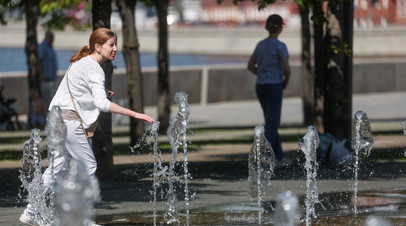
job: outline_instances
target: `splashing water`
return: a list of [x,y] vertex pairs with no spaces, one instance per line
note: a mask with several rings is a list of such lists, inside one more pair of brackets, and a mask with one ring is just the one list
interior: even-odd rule
[[353,144],[354,148],[360,150],[364,150],[363,154],[367,157],[370,153],[373,147],[374,143],[371,126],[370,127],[370,122],[368,118],[366,113],[362,111],[358,111],[355,115],[353,122]]
[[48,147],[54,149],[52,150],[56,150],[55,147],[59,145],[64,145],[64,142],[66,138],[67,132],[66,127],[63,121],[63,119],[61,115],[61,111],[60,107],[56,106],[54,106],[50,112],[48,114],[47,118],[47,122],[45,130],[45,133],[47,137]]
[[49,177],[49,180],[44,180],[44,174],[42,172],[42,156],[43,148],[40,143],[41,142],[40,131],[39,129],[35,129],[31,130],[31,138],[23,144],[23,149],[22,168],[20,171],[20,178],[23,190],[20,190],[20,198],[24,189],[27,193],[27,198],[24,200],[29,203],[28,208],[34,212],[34,221],[39,224],[48,225],[52,224],[54,216],[54,169],[54,164],[53,160],[57,145],[63,144],[66,134],[66,129],[61,116],[61,109],[58,107],[53,107],[47,117],[46,132],[48,143],[48,154],[47,159],[50,165],[46,172]]
[[91,219],[94,213],[94,203],[100,201],[100,191],[98,182],[96,177],[91,177],[87,174],[87,170],[84,164],[80,161],[73,159],[71,159],[68,169],[63,177],[59,178],[56,185],[55,190],[55,225],[65,226],[76,225],[93,225]]
[[24,191],[27,192],[27,196],[24,201],[28,202],[30,206],[35,213],[34,218],[35,222],[38,222],[42,224],[49,224],[51,221],[51,213],[50,209],[47,204],[47,195],[45,187],[42,178],[42,159],[41,155],[44,148],[40,144],[42,139],[40,136],[40,129],[32,129],[31,132],[30,139],[23,143],[23,149],[22,166],[19,177],[22,183],[21,188],[18,196],[22,199]]
[[249,175],[248,180],[250,188],[250,193],[251,199],[256,199],[258,203],[258,221],[261,225],[262,217],[262,210],[261,205],[262,199],[270,183],[270,180],[274,172],[275,160],[275,155],[273,150],[271,146],[264,136],[264,125],[260,125],[255,127],[254,134],[254,142],[251,148],[249,155]]
[[274,225],[279,226],[292,226],[296,225],[297,220],[298,216],[297,212],[298,204],[298,198],[290,191],[279,193],[276,199],[276,208],[274,214]]
[[162,164],[162,157],[161,152],[158,147],[158,131],[160,123],[158,122],[154,122],[151,126],[150,132],[151,136],[153,139],[153,149],[154,159],[153,180],[153,209],[154,221],[154,225],[156,225],[156,214],[157,188],[160,187],[160,184],[167,175],[167,171],[168,167],[163,167]]
[[353,205],[354,214],[358,214],[357,205],[358,200],[357,196],[358,188],[358,176],[360,156],[363,157],[368,157],[373,147],[374,143],[371,129],[369,120],[365,112],[361,111],[357,111],[355,115],[353,121],[353,125],[352,144],[355,150],[354,181],[354,207]]
[[[184,154],[184,161],[183,165],[184,171],[184,183],[186,220],[186,224],[189,225],[189,198],[190,200],[188,182],[190,176],[188,170],[187,143],[187,138],[186,134],[189,121],[189,116],[190,112],[187,100],[188,96],[185,92],[177,92],[175,95],[175,102],[178,104],[179,110],[176,116],[171,119],[167,133],[171,147],[172,155],[169,168],[168,177],[169,190],[168,191],[168,200],[169,208],[166,214],[167,222],[169,224],[177,222],[179,225],[179,208],[177,204],[176,190],[174,184],[175,179],[176,181],[175,168],[176,160],[179,146],[182,142],[183,148]],[[181,134],[184,140],[180,141],[180,138]]]
[[384,218],[379,216],[375,216],[371,215],[366,218],[364,223],[363,226],[390,226],[392,225],[388,220]]
[[[406,121],[402,122],[401,124],[403,127],[403,133],[406,137]],[[406,150],[405,148],[403,155],[405,158],[406,156]]]
[[299,145],[304,154],[306,159],[305,166],[307,174],[306,185],[306,198],[305,202],[306,208],[306,225],[311,225],[311,217],[317,218],[315,211],[314,204],[319,203],[318,194],[317,182],[316,180],[318,167],[316,151],[318,147],[320,142],[318,134],[316,128],[313,126],[309,126],[308,131],[305,136],[301,139],[299,139]]
[[[50,168],[51,179],[48,183],[49,190],[50,196],[50,207],[52,219],[53,219],[55,189],[54,188],[55,177],[54,172],[55,167],[54,164],[54,160],[55,156],[62,155],[67,153],[65,145],[65,141],[67,133],[66,127],[63,121],[61,114],[61,110],[59,106],[54,106],[48,114],[47,121],[45,129],[45,133],[47,137],[48,154],[47,157],[48,161],[50,164],[49,168]],[[59,167],[65,168],[68,166],[64,165]]]
[[156,216],[157,218],[156,210],[157,192],[157,188],[160,187],[160,183],[166,175],[166,170],[167,172],[168,167],[163,167],[162,164],[162,157],[161,152],[158,147],[158,131],[160,123],[159,122],[155,122],[151,124],[150,125],[150,130],[148,125],[147,131],[151,131],[149,133],[153,140],[153,149],[154,159],[153,180],[153,209],[154,225],[156,225]]
[[403,127],[403,134],[406,135],[406,121],[402,122],[401,124]]
[[146,123],[145,128],[145,132],[143,136],[137,143],[137,144],[130,148],[132,153],[136,153],[135,149],[145,146],[150,146],[152,142],[153,155],[154,157],[153,159],[154,165],[152,177],[153,177],[153,191],[151,191],[153,198],[153,225],[156,225],[157,215],[156,211],[157,211],[156,207],[157,197],[157,190],[161,185],[161,184],[168,175],[168,167],[162,165],[162,155],[160,150],[158,147],[158,139],[159,135],[158,133],[160,122],[157,121],[152,123]]
[[[162,156],[161,152],[158,147],[158,130],[160,125],[159,121],[151,123],[147,123],[145,127],[145,131],[146,131],[142,139],[145,140],[145,144],[150,144],[152,141],[154,158],[153,160],[154,164],[153,175],[153,192],[152,190],[153,196],[153,215],[154,219],[153,220],[155,226],[156,224],[156,218],[157,216],[156,211],[157,193],[157,189],[160,187],[161,181],[162,183],[165,177],[166,179],[168,167],[167,166],[163,167],[162,164]],[[132,152],[134,153],[134,148],[142,146],[139,144],[132,148]]]

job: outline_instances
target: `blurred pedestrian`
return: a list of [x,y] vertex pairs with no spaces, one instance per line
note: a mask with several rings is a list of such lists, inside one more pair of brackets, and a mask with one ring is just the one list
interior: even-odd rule
[[44,129],[45,128],[46,120],[47,110],[44,103],[40,97],[39,94],[38,90],[34,89],[33,88],[30,92],[30,106],[29,110],[30,126],[32,128]]
[[278,36],[282,31],[284,23],[282,18],[277,13],[269,16],[266,22],[265,28],[268,32],[268,37],[258,43],[248,62],[247,69],[257,76],[256,83],[256,93],[262,108],[265,120],[265,137],[270,143],[275,153],[275,157],[276,161],[275,168],[280,168],[290,166],[292,162],[291,160],[285,157],[281,145],[281,139],[278,130],[280,124],[282,103],[283,91],[288,85],[290,73],[289,59],[289,55],[286,44],[278,40]]
[[44,40],[39,44],[38,49],[40,63],[41,75],[41,97],[44,102],[45,106],[48,108],[52,98],[56,92],[57,86],[58,75],[57,74],[57,57],[56,53],[53,48],[54,36],[53,32],[47,31],[45,34]]

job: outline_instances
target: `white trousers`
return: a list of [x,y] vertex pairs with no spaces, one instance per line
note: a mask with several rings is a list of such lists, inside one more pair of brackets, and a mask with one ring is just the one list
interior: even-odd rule
[[[82,162],[87,168],[87,172],[82,173],[88,173],[91,177],[94,176],[97,168],[96,158],[95,158],[90,139],[87,139],[81,126],[80,121],[72,120],[63,120],[67,128],[67,136],[65,142],[65,146],[60,146],[56,147],[60,150],[54,150],[54,165],[53,170],[51,166],[47,168],[42,176],[43,181],[45,189],[44,191],[48,190],[51,185],[52,181],[52,170],[56,180],[64,174],[64,170],[69,164],[71,158]],[[25,212],[31,215],[35,214],[33,207],[29,203],[25,211]]]

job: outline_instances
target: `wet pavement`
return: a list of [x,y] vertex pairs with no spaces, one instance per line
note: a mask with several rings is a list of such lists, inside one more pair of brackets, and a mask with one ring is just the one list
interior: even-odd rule
[[[314,221],[315,225],[349,225],[350,220],[359,219],[350,225],[361,225],[362,219],[369,215],[384,215],[395,225],[406,225],[406,217],[404,209],[406,184],[406,162],[402,160],[406,142],[401,123],[406,117],[402,115],[406,109],[402,106],[406,93],[389,93],[385,94],[372,94],[354,97],[354,112],[361,109],[367,112],[372,124],[372,130],[393,131],[388,135],[375,136],[375,145],[371,155],[375,155],[374,161],[366,161],[361,164],[358,187],[359,195],[359,208],[364,211],[357,218],[351,215],[354,181],[352,168],[321,165],[318,174],[317,186],[320,194],[321,202],[325,208],[319,206],[317,210],[321,217]],[[190,201],[191,217],[191,225],[215,224],[230,225],[255,225],[255,211],[243,210],[254,203],[249,196],[248,171],[248,155],[251,145],[245,144],[223,144],[221,145],[204,145],[196,150],[189,150],[189,170],[192,178],[189,185],[194,198]],[[100,183],[102,201],[96,205],[96,222],[108,225],[150,225],[153,206],[151,193],[152,187],[152,155],[133,156],[129,155],[116,155],[114,160],[115,164],[115,181]],[[191,128],[199,127],[216,128],[233,126],[242,128],[251,127],[262,123],[262,115],[258,103],[254,101],[226,103],[204,106],[191,106]],[[278,194],[287,190],[298,196],[302,206],[306,188],[306,176],[303,167],[303,157],[296,142],[284,142],[283,147],[288,157],[294,159],[294,164],[288,168],[276,170],[263,203],[273,203]],[[18,218],[24,208],[25,204],[17,202],[20,183],[18,179],[20,163],[16,161],[0,162],[0,181],[2,185],[0,191],[0,225],[20,225]],[[301,103],[299,99],[291,98],[284,101],[282,125],[300,124]],[[197,134],[191,138],[207,140],[240,138],[254,132],[244,129],[225,133],[218,132]],[[306,134],[306,128],[296,127],[287,127],[280,130],[282,134]],[[161,198],[157,205],[159,215],[169,207]],[[388,156],[396,152],[401,156],[395,161],[385,158],[379,161],[379,155]],[[178,197],[181,214],[184,213],[183,192]],[[269,222],[272,213],[265,214],[263,219]],[[166,165],[169,160],[169,154],[164,154],[163,159]],[[152,116],[156,109],[146,109]],[[7,133],[1,132],[0,136],[7,136]],[[327,218],[330,220],[323,223],[322,219]],[[210,214],[214,209],[217,215]],[[348,221],[342,221],[343,216]],[[167,142],[163,138],[160,142]],[[380,105],[375,105],[378,100]],[[240,212],[234,210],[240,208]]]
[[[206,209],[214,209],[218,212],[224,212],[223,220],[218,222],[222,224],[242,223],[241,217],[246,216],[255,219],[255,211],[248,211],[242,207],[253,203],[248,194],[249,187],[247,180],[247,163],[240,161],[235,162],[199,163],[190,163],[191,174],[193,178],[190,183],[191,192],[197,194],[190,202],[191,211],[196,213],[211,212]],[[96,222],[108,225],[120,225],[127,221],[126,225],[136,225],[128,222],[128,221],[137,222],[135,218],[143,218],[145,224],[151,223],[151,217],[153,206],[151,193],[152,187],[152,178],[145,177],[137,180],[133,179],[134,165],[120,166],[118,172],[121,176],[120,180],[111,182],[100,182],[102,202],[96,205]],[[404,210],[400,212],[405,203],[404,194],[401,198],[394,196],[384,199],[367,193],[385,193],[392,191],[405,190],[406,180],[404,173],[406,167],[405,163],[378,163],[362,169],[363,174],[360,178],[358,187],[359,195],[359,210],[365,209],[360,216],[371,215],[393,215],[397,218],[405,218]],[[351,216],[352,205],[351,200],[354,182],[351,177],[351,172],[344,173],[331,169],[328,173],[325,167],[320,169],[324,170],[317,183],[324,206],[336,205],[329,210],[319,208],[318,215],[323,216]],[[305,194],[305,178],[303,170],[298,165],[290,168],[278,170],[271,181],[271,185],[265,199],[266,202],[274,202],[276,195],[287,190],[300,197],[302,201]],[[23,210],[23,204],[16,204],[16,192],[18,185],[13,181],[2,179],[3,185],[0,212],[0,225],[20,225],[17,219]],[[158,213],[162,216],[162,211],[167,210],[168,206],[164,202],[158,201],[157,206]],[[2,170],[2,174],[5,173],[9,176],[18,177],[15,170]],[[184,213],[184,205],[182,201],[183,194],[178,194],[179,204],[181,213]],[[239,220],[224,220],[228,212],[234,216],[240,216]],[[222,208],[226,205],[239,207],[240,212],[232,211]],[[148,166],[143,167],[137,166],[138,174],[148,170]],[[334,194],[345,196],[343,201],[330,197]],[[217,223],[213,223],[209,216],[206,223],[212,225]],[[338,201],[343,202],[338,206]],[[373,174],[369,171],[373,169]]]

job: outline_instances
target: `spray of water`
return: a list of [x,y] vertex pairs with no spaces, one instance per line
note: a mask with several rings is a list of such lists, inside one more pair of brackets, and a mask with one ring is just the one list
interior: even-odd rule
[[[20,198],[29,203],[31,209],[36,213],[34,216],[34,221],[43,224],[48,224],[51,220],[51,212],[47,204],[47,195],[45,191],[45,187],[42,178],[42,156],[43,148],[40,144],[42,139],[40,136],[40,129],[32,129],[30,139],[23,143],[23,149],[22,166],[19,177],[22,183],[21,188],[19,194]],[[24,197],[23,193],[26,193],[26,198],[22,198]]]
[[357,196],[358,190],[358,175],[360,158],[362,157],[364,158],[368,157],[373,147],[374,143],[372,132],[369,120],[365,112],[361,111],[357,111],[355,115],[353,120],[352,143],[355,151],[354,180],[354,200],[353,204],[354,204],[353,208],[354,214],[358,214],[357,205],[358,200]]
[[390,226],[392,225],[388,220],[384,218],[379,216],[375,216],[371,215],[366,218],[364,223],[363,226]]
[[55,148],[60,145],[64,145],[67,133],[66,127],[63,121],[63,119],[61,115],[61,111],[60,107],[56,106],[54,106],[50,112],[48,114],[47,118],[47,122],[45,130],[45,132],[47,139],[47,144],[49,149],[52,149],[52,151],[56,151],[60,149]]
[[299,139],[299,145],[304,154],[306,159],[305,166],[307,174],[306,185],[306,197],[305,201],[306,209],[306,225],[311,225],[311,217],[317,218],[314,207],[316,203],[320,203],[318,197],[318,191],[316,177],[317,179],[317,173],[318,167],[316,151],[318,147],[320,142],[318,134],[316,128],[313,126],[309,126],[308,131],[305,136],[301,139]]
[[[47,121],[45,131],[47,137],[48,153],[47,158],[50,164],[49,168],[51,176],[51,181],[47,182],[50,184],[44,186],[50,187],[49,190],[51,218],[53,221],[54,215],[54,206],[55,190],[54,186],[55,182],[55,173],[54,175],[55,169],[54,158],[59,155],[65,155],[67,152],[65,145],[65,141],[67,133],[66,127],[63,121],[61,114],[61,110],[59,106],[54,106],[49,113],[47,117]],[[67,165],[59,166],[63,168],[61,169],[66,169]]]
[[[189,122],[189,116],[190,112],[187,100],[188,96],[185,92],[177,92],[175,95],[175,101],[178,105],[179,109],[178,113],[171,119],[167,133],[171,147],[172,155],[169,168],[168,177],[169,190],[168,191],[168,200],[169,208],[166,214],[167,222],[169,224],[177,222],[179,225],[179,208],[177,202],[175,183],[176,179],[175,168],[177,155],[180,144],[182,144],[184,153],[184,161],[183,165],[184,171],[184,182],[185,204],[185,208],[186,224],[189,225],[189,198],[190,200],[189,191],[189,180],[190,176],[188,170],[187,143],[187,130]],[[181,135],[183,139],[180,140]]]
[[55,190],[55,225],[65,226],[78,225],[93,225],[91,219],[94,214],[94,203],[100,201],[100,194],[99,185],[96,177],[91,177],[87,174],[87,170],[84,164],[80,161],[71,158],[68,169],[63,177],[58,178]]
[[54,156],[65,151],[64,144],[66,136],[66,129],[61,116],[61,108],[54,106],[47,116],[46,130],[45,133],[47,137],[48,149],[48,153],[47,158],[49,165],[47,172],[50,176],[50,180],[44,181],[42,171],[42,156],[43,149],[40,144],[41,140],[39,129],[33,129],[31,132],[31,138],[23,144],[23,149],[22,168],[20,171],[20,179],[22,182],[22,187],[28,194],[26,200],[29,204],[29,208],[35,213],[34,218],[35,222],[44,225],[48,225],[53,224],[54,214],[54,182],[55,178],[54,171]]
[[147,123],[145,127],[145,131],[144,135],[139,144],[138,144],[131,148],[133,153],[135,153],[134,149],[146,145],[151,145],[152,142],[153,156],[154,156],[153,161],[154,166],[153,171],[153,192],[152,190],[153,198],[153,218],[154,216],[153,224],[156,225],[157,211],[156,207],[157,197],[157,191],[161,184],[167,176],[168,174],[167,172],[168,168],[166,165],[165,168],[162,164],[162,155],[160,150],[158,147],[158,139],[159,135],[158,132],[160,124],[159,122],[155,122],[151,123]]
[[270,183],[270,180],[274,172],[275,160],[275,155],[273,150],[270,144],[266,139],[264,135],[264,125],[260,125],[255,127],[254,134],[254,142],[251,148],[249,155],[249,162],[248,167],[249,175],[248,180],[250,188],[250,193],[251,199],[256,199],[258,204],[258,222],[261,223],[262,219],[262,206],[261,208],[262,199]]
[[[50,196],[50,200],[49,204],[51,212],[52,225],[90,225],[92,216],[94,211],[93,207],[93,203],[100,200],[98,183],[95,177],[90,178],[83,163],[73,159],[68,166],[66,161],[63,165],[54,166],[54,157],[66,155],[65,141],[67,133],[66,128],[61,115],[61,109],[56,106],[48,113],[46,128],[46,132],[48,147],[48,159],[50,166],[44,174],[51,174],[51,180],[45,185],[49,190]],[[63,173],[55,182],[54,170],[56,166],[62,169],[56,170]]]
[[159,122],[154,122],[153,124],[149,124],[151,125],[151,129],[146,131],[150,131],[150,136],[152,137],[153,143],[154,164],[153,175],[153,207],[154,225],[156,225],[156,216],[157,218],[156,210],[157,194],[157,190],[163,180],[167,175],[167,171],[168,167],[163,167],[162,164],[162,157],[161,152],[158,147],[158,136]]
[[[406,137],[406,121],[402,122],[401,124],[403,128],[403,133]],[[406,157],[406,148],[403,153],[403,156]]]
[[276,208],[274,214],[274,218],[273,218],[275,226],[292,226],[296,225],[298,218],[297,210],[298,206],[298,198],[290,191],[279,193],[276,199]]

